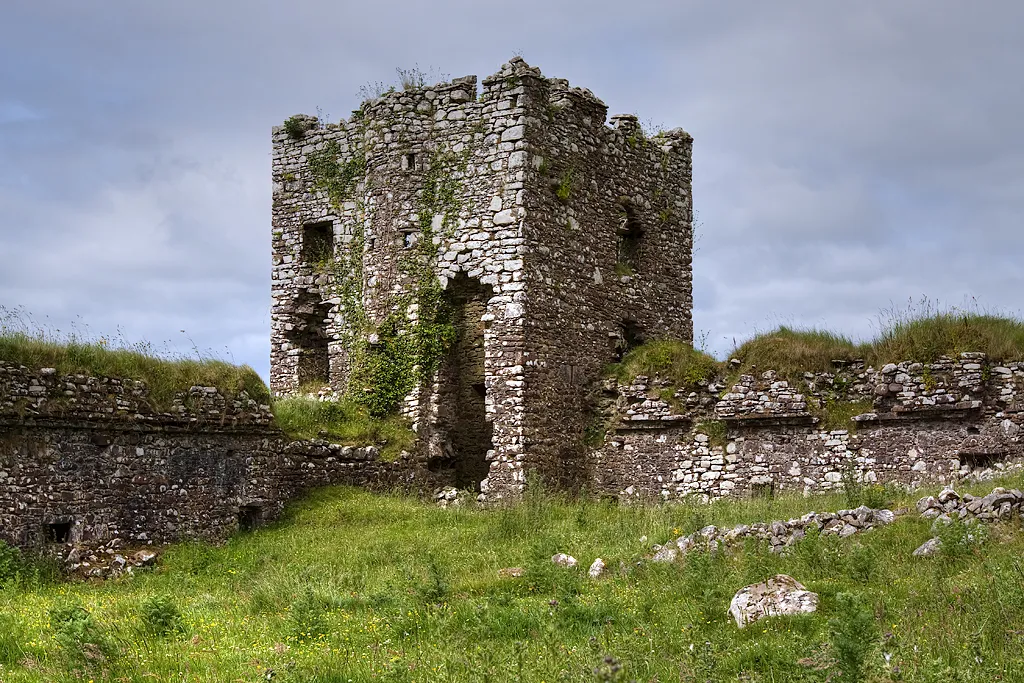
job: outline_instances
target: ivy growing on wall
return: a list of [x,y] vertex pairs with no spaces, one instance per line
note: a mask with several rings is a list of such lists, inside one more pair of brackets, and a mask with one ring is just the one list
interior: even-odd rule
[[[348,334],[340,340],[347,350],[350,362],[349,394],[375,417],[381,417],[396,411],[402,399],[420,382],[430,382],[442,360],[456,340],[457,334],[452,318],[452,309],[434,269],[439,241],[453,233],[461,202],[462,183],[459,177],[466,170],[468,156],[436,149],[422,177],[423,186],[417,206],[420,234],[413,249],[399,253],[399,268],[413,284],[410,290],[387,301],[391,313],[374,328],[363,310],[363,229],[361,220],[355,222],[352,239],[336,258],[323,260],[318,270],[328,276],[335,293],[342,301]],[[324,191],[339,213],[345,202],[352,200],[355,188],[365,176],[365,161],[361,158],[340,162],[340,147],[333,141],[322,150],[311,155],[308,164],[315,187]],[[408,310],[415,306],[415,320],[409,320]],[[439,232],[434,216],[441,216]]]

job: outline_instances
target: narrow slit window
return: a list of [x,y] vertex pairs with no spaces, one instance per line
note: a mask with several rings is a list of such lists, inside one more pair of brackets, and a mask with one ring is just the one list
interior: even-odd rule
[[416,158],[416,153],[408,153],[403,155],[402,160],[402,171],[411,171],[415,170]]
[[321,263],[332,258],[334,254],[334,232],[332,222],[322,222],[306,224],[303,228],[302,255],[304,261],[308,264]]
[[628,204],[622,204],[622,217],[618,230],[617,271],[623,274],[632,274],[640,271],[642,251],[642,243],[645,232],[635,214],[635,210]]

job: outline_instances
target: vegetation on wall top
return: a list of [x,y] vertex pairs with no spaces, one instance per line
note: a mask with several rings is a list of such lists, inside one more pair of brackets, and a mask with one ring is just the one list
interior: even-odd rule
[[331,442],[354,446],[377,445],[381,448],[381,457],[385,460],[393,460],[404,450],[412,448],[415,436],[404,419],[394,416],[379,419],[372,417],[366,407],[350,399],[338,401],[322,401],[304,396],[274,399],[273,411],[277,425],[290,437],[296,439],[325,439]]
[[637,376],[657,376],[678,386],[691,386],[712,380],[719,372],[721,364],[708,354],[692,348],[688,343],[676,340],[665,339],[648,342],[631,350],[624,355],[622,361],[610,367],[610,372],[621,381],[628,381]]
[[76,374],[131,379],[145,382],[149,391],[149,397],[155,410],[164,410],[170,407],[175,396],[195,385],[216,387],[226,397],[234,397],[244,391],[249,397],[263,404],[270,403],[269,389],[254,369],[246,365],[239,366],[204,355],[193,345],[194,358],[159,349],[149,342],[129,342],[122,338],[93,337],[87,333],[63,333],[35,324],[23,310],[0,307],[0,360],[34,369],[53,368],[60,374]]
[[934,362],[941,356],[956,357],[965,352],[984,352],[991,361],[1006,362],[1024,360],[1024,320],[1010,316],[954,307],[944,309],[926,300],[903,310],[889,309],[880,315],[879,333],[871,341],[859,344],[842,335],[826,330],[796,330],[784,326],[770,332],[759,334],[738,346],[729,356],[740,360],[743,368],[773,369],[787,377],[809,372],[822,372],[834,369],[833,360],[862,360],[874,366],[905,361]]

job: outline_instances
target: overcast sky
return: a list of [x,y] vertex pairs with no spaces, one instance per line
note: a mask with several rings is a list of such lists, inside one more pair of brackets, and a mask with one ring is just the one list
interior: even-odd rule
[[695,262],[695,325],[719,356],[749,334],[781,324],[835,328],[857,338],[870,336],[880,310],[925,296],[955,305],[972,296],[983,306],[1017,314],[1024,306],[1024,2],[1009,0],[969,3],[950,0],[830,2],[607,2],[603,0],[368,2],[297,0],[178,0],[174,2],[35,0],[6,5],[0,23],[0,306],[24,306],[40,322],[65,331],[76,319],[93,333],[154,342],[184,354],[197,347],[268,373],[270,266],[270,128],[293,113],[322,111],[334,122],[358,106],[361,85],[396,79],[395,67],[434,68],[453,77],[492,74],[515,53],[552,76],[589,88],[609,105],[609,113],[632,112],[658,126],[684,128],[694,136],[694,200],[700,223]]

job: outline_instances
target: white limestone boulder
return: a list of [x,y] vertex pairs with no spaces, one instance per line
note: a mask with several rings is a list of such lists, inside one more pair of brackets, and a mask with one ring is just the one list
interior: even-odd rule
[[779,574],[763,582],[746,586],[737,592],[730,603],[729,611],[740,629],[765,617],[812,613],[817,610],[819,599],[817,594],[807,590],[804,586],[788,575]]

